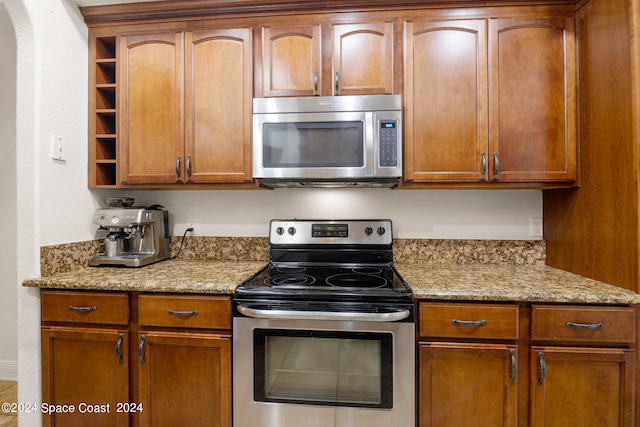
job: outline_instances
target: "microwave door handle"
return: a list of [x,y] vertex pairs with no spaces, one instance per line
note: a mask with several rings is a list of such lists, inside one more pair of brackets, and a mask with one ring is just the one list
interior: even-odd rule
[[256,309],[241,305],[237,305],[237,310],[242,314],[248,317],[275,320],[315,320],[354,321],[394,322],[408,318],[410,315],[410,310],[404,310],[396,312],[384,313],[335,312],[313,311],[276,310],[262,309]]

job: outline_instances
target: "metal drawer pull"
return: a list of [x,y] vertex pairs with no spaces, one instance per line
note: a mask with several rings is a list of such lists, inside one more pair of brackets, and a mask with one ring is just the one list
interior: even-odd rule
[[494,175],[493,179],[496,180],[498,180],[498,176],[500,171],[500,163],[498,153],[497,151],[493,153],[494,157]]
[[168,310],[168,315],[173,315],[179,317],[187,317],[199,315],[197,310],[191,311],[180,311]]
[[486,181],[487,180],[486,176],[487,170],[487,165],[488,165],[487,161],[487,157],[485,152],[482,152],[482,162],[481,179],[482,181]]
[[187,182],[191,182],[192,181],[191,162],[191,155],[189,155],[187,156],[186,167],[185,165],[187,177]]
[[314,96],[317,96],[318,94],[319,73],[319,72],[317,68],[315,69],[314,70],[314,76],[313,80],[314,90]]
[[179,155],[178,154],[175,166],[175,170],[177,178],[176,177],[176,182],[180,182],[181,180],[180,166],[181,162],[181,156]]
[[604,327],[603,323],[589,324],[584,324],[571,322],[567,322],[566,325],[567,327],[574,328],[587,329],[592,330],[599,329]]
[[97,310],[97,307],[95,306],[87,306],[81,307],[69,305],[68,308],[69,310],[77,312],[82,313],[92,312]]
[[455,325],[468,326],[474,327],[486,325],[488,323],[487,320],[467,321],[455,319],[452,319],[451,324]]
[[138,349],[138,354],[141,366],[145,366],[146,362],[144,356],[144,350],[145,336],[143,335],[142,334]]
[[544,358],[544,356],[542,352],[538,352],[538,357],[540,368],[540,375],[538,379],[537,385],[541,388],[546,377],[546,364]]
[[123,357],[121,352],[121,348],[123,340],[123,335],[124,334],[120,333],[116,345],[116,353],[118,360],[119,364],[123,364]]
[[510,378],[510,384],[514,384],[515,380],[518,370],[516,355],[515,349],[511,349],[510,352],[512,367]]

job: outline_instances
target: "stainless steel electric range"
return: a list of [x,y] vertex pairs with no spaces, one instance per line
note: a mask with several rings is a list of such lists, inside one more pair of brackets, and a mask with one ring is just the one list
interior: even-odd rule
[[267,267],[236,288],[234,299],[233,369],[234,427],[298,427],[302,425],[312,427],[413,427],[415,423],[414,299],[410,289],[393,268],[393,237],[391,220],[273,220],[270,225],[270,262]]

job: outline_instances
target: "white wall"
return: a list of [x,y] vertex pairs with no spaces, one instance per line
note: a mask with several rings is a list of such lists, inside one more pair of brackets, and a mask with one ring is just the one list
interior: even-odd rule
[[0,235],[3,239],[0,248],[0,302],[0,379],[17,381],[18,370],[17,293],[17,270],[16,247],[17,239],[16,196],[16,94],[16,69],[17,49],[15,37],[8,13],[0,3],[0,74],[0,165],[0,201]]
[[[92,212],[107,195],[132,194],[142,203],[160,203],[169,208],[173,216],[174,234],[181,234],[187,217],[196,218],[196,233],[206,235],[265,236],[268,219],[278,217],[388,217],[393,219],[397,237],[528,239],[529,217],[542,215],[542,197],[539,191],[401,191],[379,190],[320,190],[143,192],[139,191],[91,191],[87,189],[87,30],[77,9],[71,0],[0,0],[5,5],[15,29],[17,45],[16,126],[17,222],[18,226],[17,257],[19,400],[26,403],[40,403],[40,337],[39,291],[19,286],[20,280],[39,275],[39,246],[87,240],[95,236],[95,228],[90,222]],[[65,137],[68,159],[65,163],[49,158],[51,134]],[[41,425],[41,415],[36,413],[21,413],[19,419],[20,425],[35,427]],[[6,34],[0,33],[3,45],[7,45]]]
[[151,204],[158,203],[169,209],[173,235],[180,235],[184,232],[188,218],[196,222],[195,231],[197,235],[228,236],[267,236],[269,219],[277,218],[324,218],[339,219],[362,218],[390,218],[393,222],[395,237],[404,238],[459,239],[533,239],[530,235],[530,217],[542,217],[542,193],[538,191],[488,191],[430,191],[375,189],[280,189],[271,191],[121,191],[116,194],[136,197],[136,204]]

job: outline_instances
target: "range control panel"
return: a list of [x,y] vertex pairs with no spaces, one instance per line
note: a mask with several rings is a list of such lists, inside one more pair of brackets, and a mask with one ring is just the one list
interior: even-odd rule
[[364,244],[387,245],[393,242],[391,220],[273,220],[270,225],[270,234],[269,239],[271,244],[294,244],[298,245],[313,244],[346,244],[359,245]]

